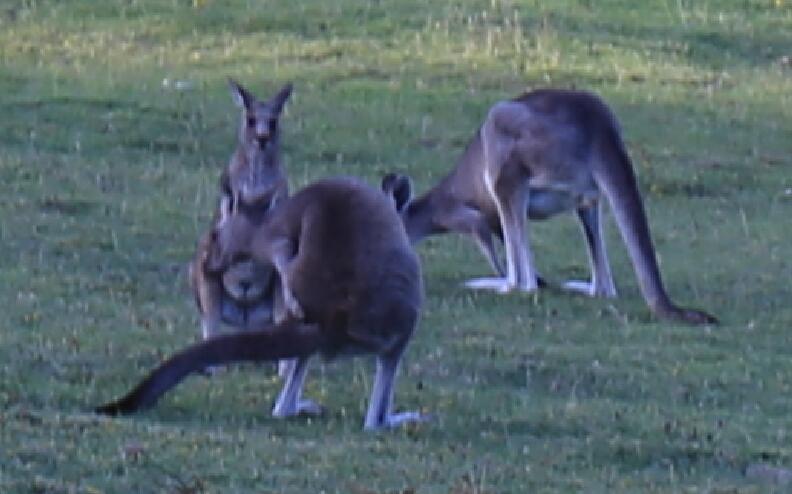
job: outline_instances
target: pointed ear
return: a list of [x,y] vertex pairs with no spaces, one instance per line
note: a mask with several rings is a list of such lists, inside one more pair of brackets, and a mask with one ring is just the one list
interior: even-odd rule
[[382,178],[381,187],[384,193],[393,199],[397,211],[402,213],[412,200],[412,184],[411,180],[408,176],[392,173],[388,173]]
[[270,99],[267,106],[270,106],[275,114],[279,114],[281,113],[286,102],[290,96],[292,92],[293,88],[293,84],[289,82],[282,87],[277,94]]
[[237,106],[242,109],[247,109],[250,105],[254,98],[251,93],[238,83],[232,79],[228,77],[228,84],[234,101]]

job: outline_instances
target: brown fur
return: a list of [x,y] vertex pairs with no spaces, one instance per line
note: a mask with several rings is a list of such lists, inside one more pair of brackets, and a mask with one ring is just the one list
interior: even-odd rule
[[[706,312],[678,307],[670,299],[663,285],[644,209],[631,162],[621,138],[618,122],[604,102],[592,93],[549,89],[530,92],[513,100],[499,102],[491,108],[481,128],[474,135],[456,166],[438,185],[413,202],[402,200],[402,214],[410,239],[415,243],[428,235],[454,231],[471,235],[500,278],[486,278],[468,281],[469,287],[494,289],[503,292],[512,290],[533,291],[538,287],[538,278],[529,244],[526,240],[527,219],[546,219],[562,212],[575,211],[581,223],[588,247],[592,276],[591,282],[571,281],[564,284],[567,288],[593,296],[616,297],[601,228],[601,200],[603,195],[608,199],[634,267],[643,296],[655,316],[694,324],[717,323],[716,319]],[[393,192],[407,180],[391,174],[383,179],[383,188]],[[502,239],[506,252],[505,270],[497,255],[494,238]]]
[[240,329],[250,329],[270,321],[273,316],[273,291],[277,283],[270,266],[244,261],[229,264],[223,272],[209,273],[205,268],[205,262],[214,242],[213,231],[238,208],[257,209],[261,215],[288,196],[288,185],[280,160],[279,116],[292,90],[291,84],[286,85],[268,101],[262,102],[236,82],[229,80],[229,85],[235,101],[241,110],[237,146],[221,179],[220,198],[210,231],[204,234],[199,241],[196,254],[190,265],[190,280],[200,314],[203,338],[209,338],[218,333],[221,322]]
[[417,413],[392,414],[392,389],[398,364],[417,324],[423,294],[419,262],[411,247],[399,218],[388,199],[379,191],[352,179],[327,179],[308,186],[269,212],[260,224],[254,223],[244,211],[239,211],[216,228],[215,243],[206,265],[210,272],[221,271],[236,258],[250,258],[257,262],[278,264],[276,257],[283,255],[282,276],[302,311],[301,319],[289,318],[280,324],[262,326],[255,332],[224,335],[196,344],[170,358],[125,397],[97,409],[100,413],[117,414],[130,413],[153,404],[159,397],[189,374],[209,366],[244,360],[268,360],[297,357],[296,363],[272,412],[276,417],[317,410],[316,404],[300,398],[308,357],[318,351],[330,357],[368,352],[377,356],[377,371],[365,424],[366,429],[386,427],[421,418]]

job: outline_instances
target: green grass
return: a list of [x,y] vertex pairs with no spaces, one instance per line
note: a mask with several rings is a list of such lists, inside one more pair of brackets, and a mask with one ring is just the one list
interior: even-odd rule
[[[764,492],[788,488],[743,475],[756,462],[792,468],[792,307],[789,219],[792,209],[792,7],[787,0],[559,0],[429,2],[400,0],[309,2],[218,0],[27,0],[0,5],[0,307],[0,493],[174,492],[374,493],[651,492]],[[191,378],[149,412],[117,421],[88,414],[91,407],[124,391],[165,355],[198,338],[198,322],[183,270],[214,208],[217,178],[233,147],[237,116],[223,79],[230,74],[264,97],[289,79],[297,86],[283,119],[285,163],[294,189],[325,175],[352,174],[376,183],[383,172],[397,170],[411,174],[422,192],[450,168],[491,103],[540,86],[589,88],[605,97],[619,117],[640,178],[667,285],[676,301],[716,312],[723,325],[705,330],[654,321],[647,312],[613,221],[608,219],[608,242],[621,297],[613,301],[591,300],[550,290],[531,296],[470,293],[459,284],[489,270],[470,241],[451,235],[420,244],[428,290],[423,320],[406,359],[396,398],[398,407],[434,413],[434,422],[382,434],[361,432],[373,364],[367,359],[314,364],[306,392],[329,407],[322,419],[278,421],[267,414],[279,386],[271,367],[242,366],[212,379]],[[530,225],[538,264],[552,282],[587,274],[586,250],[574,219],[568,217]],[[173,89],[176,80],[192,84],[187,92]]]

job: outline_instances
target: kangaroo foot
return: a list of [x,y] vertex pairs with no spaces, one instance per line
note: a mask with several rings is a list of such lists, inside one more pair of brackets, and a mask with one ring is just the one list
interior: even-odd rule
[[396,428],[405,424],[427,422],[433,418],[433,415],[412,411],[411,411],[387,415],[381,423],[365,424],[364,429],[367,430],[380,430]]
[[594,284],[588,281],[578,280],[568,280],[562,284],[562,288],[567,291],[579,293],[590,297],[613,298],[617,296],[615,290],[609,290],[603,287],[598,287]]
[[489,290],[504,294],[515,288],[516,287],[505,278],[477,278],[465,281],[463,286],[476,290]]
[[539,288],[538,279],[534,279],[533,283],[526,284],[525,286],[516,285],[505,278],[475,278],[465,282],[464,285],[468,288],[479,290],[489,290],[504,294],[514,290],[518,290],[525,293],[533,293]]
[[285,418],[299,416],[320,416],[324,414],[326,408],[310,399],[300,399],[298,402],[287,405],[278,406],[277,403],[272,412],[273,417],[280,418]]

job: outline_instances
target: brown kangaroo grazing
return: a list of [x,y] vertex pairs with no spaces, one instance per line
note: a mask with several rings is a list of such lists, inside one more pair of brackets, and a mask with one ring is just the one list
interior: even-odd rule
[[260,224],[242,208],[215,229],[214,240],[207,264],[210,271],[221,271],[236,260],[243,259],[278,266],[288,291],[299,304],[302,318],[287,317],[282,323],[259,326],[256,331],[219,335],[193,345],[169,358],[124,397],[95,409],[99,413],[114,415],[131,413],[154,404],[158,398],[190,374],[211,366],[243,361],[257,361],[296,358],[273,410],[273,416],[283,417],[320,411],[319,405],[301,397],[309,357],[317,352],[329,357],[367,353],[376,355],[376,372],[364,429],[380,429],[426,418],[416,412],[392,413],[393,388],[399,363],[417,325],[423,294],[420,265],[392,203],[379,191],[352,179],[339,178],[319,181],[306,187],[268,212]]
[[[514,289],[529,292],[536,290],[539,282],[529,244],[526,240],[527,226],[526,218],[540,220],[568,211],[575,210],[587,242],[592,278],[591,282],[571,281],[564,283],[565,288],[592,296],[616,297],[616,290],[611,273],[601,226],[601,195],[607,198],[631,259],[644,298],[656,317],[696,324],[715,324],[718,319],[703,311],[678,307],[672,302],[663,285],[642,201],[631,161],[626,151],[617,120],[605,103],[595,95],[587,92],[547,89],[530,92],[512,100],[498,102],[491,109],[454,168],[440,183],[420,197],[410,201],[408,177],[388,174],[381,185],[385,191],[396,195],[410,240],[414,243],[431,234],[457,232],[471,235],[499,277],[469,280],[466,286],[507,292]],[[495,251],[494,235],[503,240],[506,256],[506,270],[502,266]]]
[[286,84],[268,101],[262,102],[238,83],[229,78],[229,84],[234,101],[241,110],[237,147],[221,177],[221,196],[213,221],[212,229],[200,238],[196,254],[190,266],[190,281],[201,317],[201,329],[204,340],[218,334],[221,322],[239,329],[251,329],[271,321],[273,314],[273,290],[278,281],[273,275],[271,266],[257,264],[248,260],[229,264],[223,272],[210,273],[204,266],[213,247],[213,231],[237,209],[245,209],[249,216],[261,219],[267,210],[288,196],[288,185],[280,160],[279,118],[283,108],[292,91],[292,84]]

